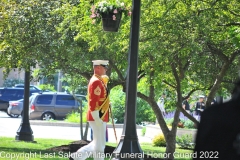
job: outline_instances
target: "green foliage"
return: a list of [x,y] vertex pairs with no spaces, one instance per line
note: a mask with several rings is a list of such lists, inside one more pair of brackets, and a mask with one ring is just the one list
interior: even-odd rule
[[[174,90],[170,89],[167,91],[166,97],[164,103],[165,111],[168,113],[176,110],[176,94]],[[165,85],[165,86],[163,87],[168,88],[170,87]]]
[[78,78],[73,76],[70,74],[65,74],[63,78],[61,80],[66,83],[68,84],[65,86],[63,86],[65,90],[69,91],[71,93],[86,95],[87,93],[87,82],[86,78],[82,77],[82,76]]
[[53,91],[57,91],[53,88],[55,88],[53,85],[49,84],[42,84],[38,86],[41,90],[46,90]]
[[54,58],[50,53],[50,46],[55,47],[57,46],[55,40],[53,40],[56,36],[55,26],[57,23],[57,18],[50,15],[52,10],[59,7],[59,2],[54,1],[39,1],[41,0],[34,1],[31,0],[27,1],[9,1],[7,2],[1,1],[1,5],[3,10],[2,14],[5,21],[5,26],[1,28],[1,33],[5,34],[0,34],[1,38],[0,44],[1,52],[5,54],[1,55],[2,62],[0,65],[8,68],[12,68],[14,64],[17,68],[23,68],[27,69],[31,66],[35,67],[37,63],[41,66],[43,62],[47,62],[45,66],[50,66],[55,63],[53,59]]
[[125,93],[121,91],[121,87],[119,86],[116,87],[112,89],[111,90],[110,95],[110,99],[113,115],[114,119],[118,120],[115,122],[117,123],[123,123],[124,121],[125,105]]
[[187,119],[188,120],[181,120],[184,125],[184,128],[189,129],[195,129],[195,125],[194,124],[191,120]]
[[[41,160],[45,159],[52,160],[68,160],[70,159],[66,156],[67,157],[61,157],[59,156],[59,152],[54,152],[47,149],[57,147],[59,146],[68,145],[73,142],[73,140],[53,139],[34,138],[34,140],[38,143],[32,143],[21,141],[16,142],[14,137],[0,137],[1,141],[0,146],[1,149],[1,153],[5,153],[6,153],[6,156],[9,155],[21,155],[31,153],[35,154],[33,155],[35,156],[31,156],[30,160]],[[141,147],[144,153],[150,154],[148,155],[151,156],[151,154],[163,155],[165,152],[166,148],[164,147],[153,147],[151,143],[141,143]],[[190,150],[176,149],[176,152],[180,153],[183,155],[185,153],[192,153],[192,150]],[[106,145],[109,146],[116,148],[117,143],[113,143],[107,142]],[[22,155],[19,159],[19,160],[28,159],[27,156],[23,157]],[[2,154],[2,156],[1,160],[11,159],[9,158],[3,157],[4,155]],[[88,160],[92,160],[94,158],[88,158]],[[104,159],[108,160],[110,157],[106,158]],[[67,152],[63,152],[67,154],[69,153]],[[46,156],[49,155],[49,157],[43,157]],[[191,160],[189,159],[191,158],[187,159],[185,160]],[[159,157],[157,158],[161,158],[163,157]],[[36,152],[36,157],[35,155]],[[55,155],[57,156],[52,156]]]
[[3,84],[4,87],[12,87],[16,85],[14,84],[22,84],[25,82],[23,80],[19,79],[6,79]]
[[178,135],[176,138],[176,142],[180,147],[182,149],[192,149],[194,148],[193,137],[191,134],[185,134],[179,137]]
[[152,141],[153,145],[153,146],[164,147],[166,146],[166,141],[163,134],[159,134],[155,136]]
[[68,122],[80,123],[80,113],[76,112],[72,112],[72,113],[67,114],[65,121]]
[[146,132],[146,127],[143,127],[141,131],[142,132],[142,136],[144,136]]
[[[67,119],[63,120],[67,122],[80,123],[80,113],[78,112],[73,112],[68,114],[67,114],[66,118]],[[87,122],[87,118],[86,114],[87,116],[87,111],[86,107],[87,106],[83,107],[82,120],[83,123],[86,123]]]
[[240,27],[239,27],[233,26],[235,27],[231,27],[229,30],[229,34],[232,41],[236,46],[236,47],[240,48]]
[[[148,0],[141,3],[141,16],[139,44],[139,63],[138,70],[141,75],[146,78],[145,83],[142,87],[138,87],[138,90],[149,104],[137,100],[137,123],[141,121],[141,116],[145,117],[151,117],[148,121],[152,120],[150,108],[154,99],[158,98],[162,91],[168,90],[166,105],[167,113],[176,109],[176,102],[181,103],[182,92],[185,96],[198,90],[205,92],[213,97],[216,93],[221,94],[231,89],[232,83],[226,84],[220,82],[231,82],[235,80],[239,69],[237,57],[239,52],[239,34],[238,29],[232,26],[238,26],[239,12],[240,4],[238,0],[230,0],[211,2],[213,1],[199,1],[195,0],[191,1],[152,1]],[[35,0],[21,1],[5,0],[0,2],[0,10],[1,14],[0,23],[0,67],[7,67],[6,71],[10,71],[13,65],[23,68],[34,66],[37,62],[41,67],[42,75],[50,75],[56,72],[56,69],[60,69],[65,73],[78,84],[77,80],[84,77],[86,83],[90,78],[92,74],[92,65],[91,60],[96,59],[109,59],[111,63],[108,73],[111,79],[111,88],[118,85],[125,85],[126,79],[126,72],[128,67],[127,60],[129,48],[130,27],[131,19],[126,18],[121,21],[121,27],[118,33],[107,33],[102,31],[101,25],[93,25],[89,16],[91,5],[88,1],[77,1],[67,0],[61,1]],[[123,122],[125,106],[125,95],[122,91],[111,97],[114,116],[118,117],[118,124]],[[132,0],[124,0],[125,4],[130,4]]]
[[6,153],[6,155],[22,155],[24,156],[19,156],[19,158],[10,158],[6,156],[1,156],[0,160],[13,159],[17,159],[22,160],[26,159],[37,160],[41,160],[46,158],[45,156],[43,159],[43,155],[56,155],[55,157],[53,156],[50,158],[51,157],[47,157],[47,159],[55,160],[59,160],[59,159],[63,160],[67,160],[70,158],[64,157],[60,157],[58,153],[59,152],[52,151],[48,149],[53,147],[60,146],[64,145],[69,144],[73,141],[72,140],[56,139],[48,139],[38,138],[34,138],[34,141],[36,141],[36,143],[33,143],[25,141],[16,141],[15,138],[11,137],[0,137],[1,141],[0,145],[1,151],[2,153]]
[[140,98],[137,98],[137,103],[136,118],[136,123],[138,124],[142,124],[142,122],[155,122],[156,118],[156,117],[151,107],[147,102]]
[[171,118],[167,118],[166,120],[165,118],[165,121],[168,126],[172,126],[173,120],[175,119]]
[[[116,123],[122,123],[124,122],[125,106],[125,100],[126,96],[124,92],[122,91],[122,87],[120,86],[119,86],[112,88],[110,94],[110,98],[114,119],[118,119]],[[155,120],[155,116],[150,106],[146,102],[139,98],[137,98],[137,104],[136,119],[136,123],[139,124],[140,124],[145,121],[150,122],[154,122]]]
[[[181,113],[180,112],[179,121],[180,119],[179,123],[180,122],[178,127],[181,127],[180,124],[184,124],[182,126],[187,129],[195,129],[195,126],[193,122],[186,117]],[[170,113],[168,113],[165,117],[164,119],[165,121],[168,126],[172,126],[172,124],[174,120],[173,115],[174,117],[174,112]]]

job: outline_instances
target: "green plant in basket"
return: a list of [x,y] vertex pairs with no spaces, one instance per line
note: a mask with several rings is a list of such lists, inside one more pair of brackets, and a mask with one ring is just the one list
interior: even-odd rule
[[92,13],[90,17],[91,18],[93,19],[93,24],[100,23],[102,18],[103,14],[112,14],[113,21],[114,20],[119,19],[122,13],[129,16],[131,15],[131,12],[129,8],[125,6],[124,2],[120,2],[119,0],[108,0],[110,1],[105,0],[100,2],[99,2],[95,5],[92,6],[91,11]]

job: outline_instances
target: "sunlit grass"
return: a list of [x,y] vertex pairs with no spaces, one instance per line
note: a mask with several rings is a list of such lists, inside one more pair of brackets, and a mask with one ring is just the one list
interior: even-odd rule
[[[46,149],[63,145],[67,145],[74,141],[72,140],[50,139],[45,139],[39,138],[33,139],[37,142],[30,142],[16,141],[15,138],[4,137],[0,137],[0,160],[14,159],[21,160],[40,160],[44,159],[53,160],[69,160],[69,153],[60,151],[61,152],[54,152]],[[162,158],[164,155],[166,147],[153,147],[151,143],[141,143],[140,145],[142,149],[144,154],[148,154],[155,157]],[[176,152],[185,154],[190,153],[192,153],[192,150],[190,150],[176,149]],[[107,145],[110,146],[116,147],[118,145],[115,143],[109,143],[108,141]],[[181,158],[184,160],[190,160],[190,158]],[[90,160],[93,158],[87,158]],[[106,158],[104,159],[108,159],[110,158]],[[175,158],[178,159],[180,158]]]
[[58,160],[61,158],[62,160],[66,160],[70,159],[67,157],[63,157],[67,154],[63,153],[53,152],[46,149],[51,148],[57,146],[69,144],[73,140],[69,140],[49,139],[42,139],[36,138],[35,141],[37,142],[29,142],[17,141],[13,138],[5,137],[0,137],[0,160],[12,159],[23,160],[29,159],[30,160],[41,160],[45,158],[45,159]]

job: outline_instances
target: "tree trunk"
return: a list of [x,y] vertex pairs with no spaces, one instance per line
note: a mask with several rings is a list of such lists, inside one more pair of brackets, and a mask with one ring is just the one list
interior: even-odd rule
[[208,97],[206,104],[207,107],[210,106],[215,94],[217,93],[217,91],[219,88],[223,79],[223,78],[227,71],[230,65],[230,62],[226,63],[225,62],[223,66],[222,66],[221,70],[216,79],[215,82],[210,91]]
[[166,157],[164,157],[164,159],[169,160],[174,160],[173,152],[174,154],[176,147],[176,134],[175,134],[171,131],[170,131],[166,138],[166,149],[165,154],[166,152],[168,156]]
[[168,155],[168,156],[164,158],[168,160],[172,160],[174,159],[174,155],[173,155],[175,151],[176,147],[176,138],[177,128],[179,120],[180,110],[178,109],[176,109],[174,116],[174,120],[172,124],[172,127],[171,132],[170,130],[166,136],[165,134],[166,144],[166,149],[165,153],[169,154]]
[[[164,159],[168,159],[170,160],[174,159],[173,154],[175,152],[176,146],[176,139],[177,127],[179,120],[180,111],[179,107],[177,107],[176,112],[175,110],[174,120],[172,124],[172,126],[171,131],[168,127],[157,104],[154,100],[149,98],[143,94],[139,92],[138,93],[138,97],[139,97],[147,101],[150,105],[155,113],[161,129],[164,135],[166,142],[167,146],[166,147],[166,155],[170,155],[165,157],[167,158]],[[177,103],[178,106],[180,105],[181,105],[181,103]]]

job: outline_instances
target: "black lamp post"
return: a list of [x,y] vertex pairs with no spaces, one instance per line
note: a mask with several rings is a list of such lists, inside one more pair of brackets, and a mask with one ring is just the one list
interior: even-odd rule
[[126,95],[126,99],[125,114],[123,130],[121,138],[119,143],[113,153],[114,159],[141,159],[142,151],[140,146],[138,140],[136,129],[136,100],[137,94],[138,60],[138,51],[139,37],[140,15],[140,0],[133,0],[132,7],[131,31],[130,40],[130,45],[128,61],[129,65],[127,77]]
[[22,119],[19,129],[17,130],[17,134],[15,138],[15,140],[24,141],[33,141],[34,138],[32,134],[33,134],[33,132],[30,126],[29,119],[29,100],[30,80],[30,68],[28,68],[28,71],[26,68],[25,73],[24,90],[24,103]]

